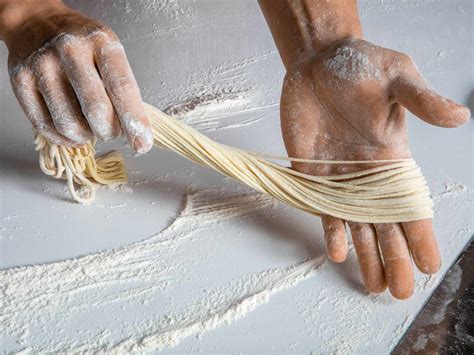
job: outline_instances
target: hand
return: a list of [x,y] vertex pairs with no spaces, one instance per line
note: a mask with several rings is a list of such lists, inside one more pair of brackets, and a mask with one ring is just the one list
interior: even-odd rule
[[[408,145],[405,118],[405,107],[426,122],[443,127],[455,127],[467,121],[471,115],[468,109],[436,94],[425,82],[413,61],[406,55],[376,46],[360,39],[348,38],[336,43],[319,54],[300,61],[288,68],[284,83],[281,100],[281,122],[284,141],[290,157],[336,160],[369,160],[407,158],[411,156]],[[406,299],[413,293],[414,279],[411,255],[419,270],[426,274],[436,273],[440,266],[440,258],[430,219],[404,223],[374,224],[348,222],[364,282],[369,292],[383,292],[388,286],[393,296],[400,299]],[[343,262],[347,256],[346,221],[328,216],[322,216],[328,257],[335,262]],[[293,167],[302,172],[315,175],[329,175],[346,173],[369,166],[308,164],[294,163]]]
[[39,2],[17,2],[4,0],[1,4],[3,23],[0,39],[4,39],[9,51],[8,63],[12,87],[22,107],[35,129],[53,143],[69,146],[79,146],[95,136],[105,141],[111,140],[119,136],[123,130],[130,144],[137,152],[146,152],[152,147],[153,139],[149,122],[145,115],[140,93],[123,48],[115,34],[106,26],[69,9],[58,0],[46,0]]

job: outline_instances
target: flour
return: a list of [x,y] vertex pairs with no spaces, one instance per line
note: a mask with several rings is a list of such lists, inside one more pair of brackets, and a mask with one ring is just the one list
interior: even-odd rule
[[245,95],[231,92],[218,92],[213,94],[204,94],[170,106],[164,111],[166,113],[181,120],[187,124],[201,131],[206,132],[240,127],[254,124],[266,116],[257,116],[236,120],[239,115],[273,107],[277,108],[280,105],[276,103],[265,106],[246,108],[249,101]]
[[457,292],[461,284],[462,280],[462,275],[463,271],[458,263],[450,271],[450,278],[445,279],[445,283],[441,286],[444,298],[442,303],[437,305],[437,312],[432,315],[430,324],[438,324],[444,320],[447,309],[449,305],[457,295]]
[[450,197],[454,197],[465,194],[471,194],[471,190],[466,186],[460,183],[452,182],[453,181],[444,183],[444,184],[434,192],[433,192],[431,197],[434,203],[436,203],[445,198]]
[[149,128],[144,125],[136,116],[126,111],[121,118],[121,123],[123,128],[127,133],[132,142],[139,138],[142,140],[142,144],[139,146],[141,147],[136,149],[139,154],[148,151],[149,147],[151,147],[153,143],[153,137],[151,132]]
[[351,81],[355,83],[365,80],[372,80],[370,79],[380,80],[382,77],[380,70],[370,61],[368,55],[349,45],[343,45],[336,50],[335,54],[324,62],[324,66],[335,74],[339,79]]
[[[184,209],[169,227],[151,238],[119,248],[59,262],[22,267],[0,271],[0,289],[3,296],[0,319],[3,325],[0,334],[16,342],[6,346],[9,351],[24,350],[28,352],[143,352],[174,346],[186,337],[203,333],[222,325],[234,322],[267,301],[272,294],[287,289],[314,274],[324,261],[322,257],[302,260],[292,265],[283,266],[237,275],[220,284],[214,285],[198,280],[193,285],[193,268],[197,258],[212,265],[212,258],[200,245],[211,247],[225,237],[218,232],[225,225],[227,232],[236,221],[247,218],[257,211],[271,212],[275,205],[274,201],[261,195],[253,194],[236,195],[223,199],[222,194],[211,191],[188,193]],[[190,287],[194,288],[193,296],[183,297]],[[90,327],[89,319],[94,319],[95,327]],[[227,244],[233,240],[226,237]]]
[[437,274],[434,274],[430,275],[425,275],[423,279],[418,280],[415,285],[417,289],[420,289],[421,288],[425,290],[432,289],[437,283],[440,279],[438,275]]
[[164,112],[180,119],[191,126],[203,132],[207,132],[246,126],[256,123],[265,118],[271,113],[276,113],[279,106],[278,95],[271,95],[261,90],[261,84],[257,76],[249,74],[260,70],[267,65],[270,60],[279,60],[276,51],[272,50],[256,56],[250,56],[237,60],[227,61],[212,67],[202,67],[191,72],[176,83],[170,88],[148,91],[146,87],[143,91],[144,100],[163,108]]
[[[0,299],[1,351],[18,350],[22,353],[37,353],[39,348],[52,350],[86,348],[100,352],[128,337],[138,342],[148,334],[184,329],[187,315],[197,330],[209,316],[208,311],[216,298],[224,301],[215,308],[222,312],[238,302],[239,295],[248,296],[262,290],[249,283],[269,279],[264,270],[277,269],[276,278],[282,278],[288,265],[299,265],[297,258],[286,265],[262,265],[251,270],[241,270],[248,261],[231,259],[236,246],[247,247],[261,233],[248,233],[245,227],[254,207],[244,206],[248,212],[237,213],[219,225],[217,216],[200,232],[184,235],[180,227],[160,238],[172,235],[177,239],[166,244],[151,244],[150,256],[128,261],[116,274],[110,262],[104,270],[84,267],[86,274],[74,292],[74,279],[57,280],[61,277],[72,277],[74,268],[87,262],[82,258],[78,264],[71,261],[25,268],[29,279],[11,280],[13,272],[0,271],[0,291],[5,288],[4,280],[15,282],[31,307],[17,308],[15,317],[3,313],[7,301],[3,293]],[[161,0],[80,1],[66,0],[69,5],[110,25],[121,38],[146,100],[164,108],[194,100],[212,102],[181,113],[183,119],[197,117],[204,109],[214,116],[225,104],[242,115],[204,124],[195,119],[193,125],[209,132],[236,127],[252,118],[260,118],[257,123],[278,125],[278,103],[284,70],[256,2],[213,1],[214,11],[198,12],[204,2]],[[337,265],[326,263],[308,280],[278,296],[281,302],[271,302],[257,309],[261,313],[269,308],[281,316],[269,317],[267,313],[248,320],[244,329],[234,328],[223,334],[204,334],[202,343],[189,340],[179,348],[179,352],[268,352],[272,346],[275,353],[288,352],[305,353],[314,348],[314,353],[387,353],[393,337],[405,331],[409,324],[403,322],[409,312],[415,314],[436,286],[437,278],[417,277],[417,290],[409,301],[396,302],[387,294],[365,295],[354,259],[348,263]],[[466,64],[467,56],[437,57],[438,50],[461,49],[452,39],[451,32],[438,31],[437,41],[432,41],[433,28],[416,32],[417,41],[409,40],[405,34],[422,21],[413,22],[416,14],[447,13],[451,7],[459,16],[459,43],[465,43],[462,31],[469,8],[462,0],[445,6],[438,0],[366,0],[360,2],[364,27],[376,42],[413,54],[422,63],[430,59],[442,64],[430,78],[447,93],[459,93],[459,87],[471,87],[468,77],[448,63]],[[21,122],[21,115],[7,85],[0,87],[6,111],[19,120],[7,120],[1,143],[7,165],[2,173],[15,172],[14,179],[1,180],[6,199],[17,199],[20,208],[5,206],[0,224],[26,226],[32,237],[12,232],[12,238],[33,244],[45,233],[67,241],[64,224],[58,224],[55,229],[38,228],[37,218],[50,218],[50,210],[21,209],[42,194],[42,189],[30,191],[40,174],[31,174],[23,168],[25,157],[33,157],[29,127],[25,124],[18,126],[13,122]],[[433,197],[439,201],[439,213],[434,222],[445,268],[473,232],[469,222],[469,203],[465,194],[441,187],[433,189]],[[119,212],[135,208],[149,219],[162,218],[156,208],[151,215],[143,212],[143,204],[161,206],[160,194],[153,194],[154,203],[140,197],[139,186],[150,187],[161,178],[151,178],[131,179],[131,184],[109,187],[112,192],[103,191],[101,196],[114,195],[110,207],[127,200],[127,207],[111,209],[117,215],[104,223],[124,223],[133,217]],[[56,199],[67,196],[62,184],[47,182],[49,192],[39,207],[49,206],[54,200],[59,219],[67,215],[70,226],[78,221],[71,206]],[[386,17],[388,26],[394,23],[402,24],[403,28],[388,35],[380,30],[381,19]],[[248,336],[246,349],[225,341],[235,334]],[[212,263],[212,277],[195,271],[196,265]],[[312,227],[311,238],[318,241],[319,221],[315,219],[304,223]],[[10,294],[8,304],[21,306],[20,297]],[[109,281],[99,277],[95,285],[95,274],[110,273]],[[433,139],[443,140],[444,131],[434,131]],[[63,287],[58,290],[46,285],[50,279]],[[273,135],[269,125],[255,128]],[[9,83],[5,70],[0,75],[0,82]],[[143,268],[152,266],[150,274],[139,271],[140,262]],[[6,51],[0,44],[0,55],[6,64]],[[421,158],[428,161],[431,155],[417,150]],[[293,230],[286,229],[284,234],[299,239]],[[184,286],[191,281],[201,280],[203,285]],[[169,166],[156,164],[156,171],[163,172]],[[453,80],[444,82],[441,73],[448,73]],[[230,274],[236,266],[240,272],[222,276],[222,269]],[[266,151],[274,147],[262,141],[261,146]],[[57,299],[43,309],[39,303]],[[215,297],[207,304],[206,293],[212,293]],[[51,292],[42,296],[34,287]],[[420,132],[416,128],[412,133],[415,142]],[[235,296],[229,296],[233,287],[240,290]],[[200,318],[196,308],[201,309],[207,318]],[[101,265],[99,259],[91,259],[91,265]],[[270,289],[269,281],[262,281],[263,288]],[[269,319],[286,322],[265,324]],[[146,53],[157,53],[156,57],[148,59]],[[192,178],[204,182],[198,172]],[[13,337],[13,325],[21,335]],[[144,164],[139,169],[149,171],[151,167]],[[36,169],[36,162],[30,159],[31,169]],[[466,142],[460,129],[460,143]],[[452,202],[457,208],[443,208]],[[79,230],[86,235],[87,231],[82,224]],[[137,274],[142,278],[135,281],[131,276]],[[93,210],[98,215],[106,207]],[[54,278],[55,269],[63,271]],[[183,296],[187,303],[177,303]],[[179,333],[178,342],[187,330]],[[266,296],[257,299],[265,303]],[[418,43],[427,43],[421,49]],[[227,249],[228,255],[219,254]],[[76,243],[86,243],[78,238]]]
[[204,93],[199,96],[187,99],[179,103],[170,105],[164,112],[183,121],[187,124],[202,131],[207,131],[219,128],[226,120],[222,116],[228,117],[230,111],[235,115],[237,110],[241,110],[245,105],[246,101],[245,97],[241,94],[230,91],[222,91],[213,93]]
[[103,204],[93,204],[92,207],[96,207],[108,209],[114,209],[127,207],[127,204],[125,203],[120,203],[118,204],[107,205]]
[[361,14],[372,13],[377,13],[386,14],[389,12],[400,10],[413,11],[413,8],[427,6],[434,3],[440,0],[399,0],[395,1],[385,0],[366,0],[361,2],[360,8]]
[[[407,304],[415,301],[413,297],[429,297],[442,277],[442,271],[430,276],[415,272],[415,295],[408,301],[394,301],[388,293],[366,295],[363,288],[354,249],[350,247],[347,260],[341,267],[342,271],[329,275],[331,268],[324,268],[313,278],[315,282],[307,287],[306,292],[302,292],[297,304],[298,310],[306,326],[307,333],[301,342],[308,338],[319,338],[318,345],[313,351],[314,354],[327,353],[329,348],[332,354],[364,353],[384,353],[395,347],[412,322],[416,315],[407,311]],[[455,250],[454,246],[463,238],[472,233],[472,228],[464,227],[470,222],[464,218],[449,221],[449,226],[442,228],[435,228],[438,240],[445,238],[452,238],[452,246],[443,252],[443,260],[449,260]],[[451,181],[442,184],[439,188],[435,188],[432,196],[437,196],[437,203],[445,202],[450,203],[457,200],[467,203],[470,189],[459,183]],[[398,324],[395,328],[390,327],[386,317],[388,313],[393,315],[397,314]],[[449,285],[449,289],[456,290],[459,286],[456,281]],[[302,352],[303,348],[296,346],[294,352]],[[345,283],[341,283],[339,277],[344,274]],[[388,336],[389,344],[381,345]],[[297,339],[297,333],[288,335]],[[443,313],[444,304],[439,312]]]
[[4,216],[0,217],[0,219],[4,221],[14,219],[19,217],[16,215],[10,215],[8,216]]
[[112,184],[105,186],[109,191],[118,192],[133,193],[133,189],[129,184],[115,183],[117,184]]

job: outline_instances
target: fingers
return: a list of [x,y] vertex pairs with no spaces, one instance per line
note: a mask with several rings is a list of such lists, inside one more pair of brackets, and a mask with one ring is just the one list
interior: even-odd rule
[[414,288],[414,276],[410,253],[408,247],[401,225],[392,223],[390,224],[374,224],[385,265],[385,275],[391,294],[398,299],[406,299],[412,295]]
[[122,128],[131,146],[138,152],[145,152],[152,148],[153,142],[153,137],[151,131],[150,124],[145,114],[140,93],[122,46],[117,40],[114,40],[109,37],[101,36],[95,41],[95,56],[101,77],[110,98],[121,123]]
[[420,271],[426,274],[433,274],[439,270],[441,263],[441,259],[435,238],[432,225],[432,221],[428,219],[403,223],[402,226],[406,236],[414,261]]
[[36,77],[38,88],[42,95],[51,115],[54,124],[59,133],[73,141],[79,143],[84,143],[90,140],[94,136],[83,116],[74,91],[61,68],[59,61],[55,56],[45,56],[35,64],[34,72]]
[[[11,71],[13,86],[18,85],[17,93],[23,107],[36,129],[52,142],[64,145],[71,145],[88,141],[95,135],[106,141],[117,137],[123,130],[133,148],[139,152],[146,152],[153,146],[153,139],[150,124],[145,114],[139,90],[122,47],[115,35],[109,29],[99,26],[93,32],[80,30],[55,37],[44,50],[32,53],[19,65],[23,65],[23,69]],[[29,86],[15,84],[20,80],[19,71],[28,73],[34,77]]]
[[36,81],[33,75],[29,70],[23,69],[11,78],[12,86],[14,92],[22,108],[35,130],[40,133],[51,142],[55,144],[67,146],[77,145],[76,143],[62,135],[57,131],[43,97],[37,88]]
[[62,41],[60,45],[61,61],[67,76],[75,92],[80,104],[82,112],[95,135],[104,141],[108,141],[117,138],[121,132],[121,127],[111,102],[104,87],[95,65],[91,45],[89,42],[83,39],[76,39],[74,40]]
[[359,264],[364,283],[368,291],[375,293],[383,292],[387,286],[384,271],[384,266],[380,254],[374,227],[370,224],[362,223],[348,222]]
[[347,242],[344,223],[341,219],[336,218],[329,216],[322,216],[322,221],[323,227],[325,234],[325,238],[327,253],[329,258],[333,261],[338,263],[342,262],[346,259],[348,250]]
[[414,114],[426,122],[441,127],[456,127],[468,121],[471,114],[468,108],[458,104],[453,101],[443,97],[432,90],[422,76],[413,60],[409,56],[403,55],[399,55],[394,66],[396,71],[390,87],[396,101],[405,107]]

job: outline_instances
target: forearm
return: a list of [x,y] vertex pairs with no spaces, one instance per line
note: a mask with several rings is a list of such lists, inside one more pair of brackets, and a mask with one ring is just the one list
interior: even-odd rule
[[52,10],[67,9],[61,0],[0,0],[0,40],[7,41],[17,29],[27,22],[30,19],[37,16],[47,16]]
[[259,0],[260,6],[271,31],[277,47],[284,64],[287,69],[294,63],[307,56],[311,56],[323,51],[336,42],[348,37],[362,38],[362,31],[357,10],[357,0],[352,0]]

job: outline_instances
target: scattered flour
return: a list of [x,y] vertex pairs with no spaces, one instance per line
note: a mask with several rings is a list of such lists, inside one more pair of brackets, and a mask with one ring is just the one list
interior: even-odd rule
[[0,217],[1,220],[5,221],[17,218],[19,217],[16,215],[10,215],[8,216],[4,216]]
[[466,186],[460,183],[452,182],[445,182],[442,187],[433,192],[431,197],[432,197],[433,202],[436,203],[445,198],[450,197],[455,197],[464,194],[469,193],[470,195],[471,191],[467,186]]
[[240,127],[255,123],[267,117],[270,113],[275,114],[279,106],[279,92],[270,92],[266,89],[262,89],[262,85],[258,75],[250,75],[251,73],[262,72],[270,60],[278,59],[275,49],[258,55],[245,57],[238,60],[225,61],[212,67],[201,67],[194,70],[169,87],[149,90],[143,89],[144,100],[160,107],[165,107],[164,112],[180,119],[194,128],[206,132]]
[[204,94],[201,96],[195,97],[180,103],[169,106],[164,112],[181,120],[192,127],[205,132],[240,127],[256,123],[266,116],[254,116],[242,119],[238,116],[245,113],[253,113],[260,110],[279,106],[277,103],[258,107],[253,107],[247,108],[248,100],[245,95],[228,92],[220,92],[213,94]]
[[427,335],[423,334],[421,334],[417,339],[412,348],[414,352],[415,351],[420,351],[424,350],[428,342],[429,338]]
[[133,188],[129,185],[131,184],[116,183],[114,184],[106,185],[106,188],[110,191],[118,192],[133,193]]
[[439,2],[439,0],[398,0],[394,1],[380,0],[366,0],[361,2],[360,8],[361,14],[380,13],[386,14],[393,11],[402,10],[408,11],[413,8],[427,6],[435,2]]
[[[415,273],[416,296],[406,301],[397,301],[391,298],[387,292],[368,296],[353,284],[347,286],[338,279],[343,274],[345,279],[353,280],[360,285],[361,281],[353,247],[348,253],[348,259],[342,266],[346,265],[344,271],[338,274],[327,275],[332,268],[325,268],[315,277],[316,285],[311,284],[309,291],[300,295],[297,306],[302,319],[306,325],[307,337],[318,338],[317,346],[312,353],[317,354],[325,353],[338,354],[367,353],[385,353],[396,346],[412,322],[417,312],[407,312],[407,305],[416,301],[416,297],[422,295],[428,298],[442,277],[442,271],[430,276],[423,275],[419,271]],[[472,233],[472,228],[466,227],[469,222],[465,217],[451,220],[441,228],[436,229],[439,238],[453,238],[449,242],[450,247],[445,249],[443,260],[449,260],[457,249],[455,245]],[[462,204],[468,201],[470,190],[464,185],[454,182],[446,182],[433,193],[437,202],[446,200],[449,204],[461,198]],[[396,315],[399,322],[396,328],[386,320],[387,314]],[[454,282],[448,288],[455,290],[460,286]],[[444,311],[445,305],[441,305],[440,317]],[[295,352],[304,349],[296,347]],[[420,347],[424,341],[420,340]]]
[[368,55],[349,45],[344,45],[336,50],[335,54],[324,62],[324,66],[331,71],[340,79],[355,82],[359,82],[365,80],[375,79],[380,80],[382,77],[380,70],[370,61]]
[[[206,257],[210,263],[218,251],[211,246],[226,236],[230,222],[240,221],[258,208],[271,209],[271,202],[255,195],[243,195],[231,200],[221,201],[205,193],[194,193],[189,195],[182,213],[168,228],[150,239],[120,248],[75,259],[0,271],[0,340],[3,350],[21,353],[54,352],[103,352],[108,350],[141,352],[175,345],[185,337],[201,333],[227,322],[231,323],[267,300],[270,295],[293,285],[316,272],[321,259],[304,260],[292,265],[233,275],[209,287],[207,278],[192,272],[196,263]],[[186,80],[173,80],[176,67],[190,67],[181,62],[169,64],[156,58],[151,67],[154,71],[158,63],[161,72],[152,78],[174,83],[175,87],[166,86],[158,92],[142,90],[149,101],[169,103],[179,98],[173,106],[178,116],[198,129],[210,131],[247,124],[249,118],[221,121],[213,119],[200,123],[199,117],[218,116],[225,106],[240,113],[275,106],[274,100],[279,94],[279,81],[270,78],[282,78],[283,72],[275,73],[271,60],[280,61],[274,49],[269,53],[211,67],[194,68]],[[403,322],[409,304],[418,302],[415,298],[404,303],[394,301],[386,294],[369,297],[341,281],[341,275],[329,274],[333,267],[318,273],[318,285],[309,290],[305,298],[298,295],[298,305],[311,339],[321,339],[322,344],[314,353],[375,353],[362,347],[383,344],[385,351],[391,337],[393,347],[410,323],[409,315]],[[130,46],[129,55],[133,57],[134,43],[176,43],[184,48],[187,43],[179,41],[191,32],[207,36],[201,29],[211,25],[197,17],[197,21],[190,21],[194,12],[189,9],[191,2],[168,0],[149,0],[136,7],[133,0],[113,1],[99,0],[86,6],[68,0],[71,5],[88,7],[91,13],[105,19],[115,28],[134,28],[129,32],[119,33],[124,43]],[[438,0],[371,0],[361,2],[361,13],[383,13],[427,5]],[[464,194],[468,190],[461,185],[449,183],[432,195],[435,202]],[[417,284],[420,293],[427,297],[437,282],[437,278],[427,278]],[[465,222],[449,220],[443,231],[458,230],[464,236],[473,229],[463,227]],[[112,191],[133,192],[131,185],[109,186]],[[201,287],[187,283],[204,277]],[[172,22],[154,20],[158,14],[162,14]],[[271,76],[261,76],[266,68],[272,68]],[[223,16],[219,21],[231,21],[230,16]],[[208,240],[209,251],[200,246]],[[1,217],[5,222],[18,216]],[[459,249],[450,245],[446,253]],[[401,324],[393,334],[393,323]],[[129,15],[121,27],[124,13]],[[294,348],[304,352],[295,342]],[[199,103],[194,107],[187,106],[193,102]],[[393,314],[393,319],[387,319],[387,314]],[[258,87],[260,81],[268,83]],[[136,180],[137,185],[146,182]]]
[[126,203],[112,204],[99,204],[95,203],[91,205],[91,207],[95,207],[109,209],[114,209],[127,207],[127,205]]
[[462,280],[462,275],[463,271],[457,263],[450,272],[450,277],[445,280],[445,284],[443,284],[441,290],[443,293],[443,303],[437,305],[437,313],[433,314],[431,320],[431,324],[438,324],[445,319],[445,315],[448,307],[455,297],[458,290],[461,284]]
[[416,288],[419,289],[428,290],[433,288],[437,283],[440,279],[439,275],[435,274],[431,274],[433,275],[423,275],[422,278],[415,283]]
[[[229,231],[233,228],[242,229],[240,222],[259,211],[271,214],[276,202],[264,196],[253,194],[242,194],[230,197],[212,191],[190,192],[181,213],[169,227],[149,239],[119,248],[69,260],[0,271],[0,291],[2,295],[0,311],[1,336],[8,351],[41,352],[142,352],[174,346],[186,337],[199,335],[224,324],[232,323],[268,300],[272,294],[291,287],[315,273],[323,261],[319,258],[301,260],[291,264],[218,277],[207,278],[202,270],[194,271],[196,263],[209,264],[209,273],[215,272],[213,261],[224,242],[226,249],[232,243]],[[386,294],[368,298],[360,289],[339,290],[345,285],[338,278],[327,276],[326,271],[317,275],[327,278],[298,302],[298,307],[310,337],[318,336],[322,338],[318,351],[333,349],[335,353],[346,353],[362,349],[360,339],[372,339],[363,342],[367,346],[381,342],[386,335],[380,307],[397,311],[397,306]],[[451,199],[469,190],[464,185],[449,182],[434,194],[440,200],[446,198]],[[429,294],[437,284],[438,275],[417,280],[417,292]],[[413,318],[408,315],[392,337],[390,346],[394,347]],[[352,248],[348,267],[358,272]],[[157,176],[144,180],[135,180],[136,185],[145,184],[162,178]],[[97,206],[111,209],[126,208],[126,204]],[[378,337],[373,334],[374,323],[379,328]],[[128,185],[120,185],[113,188],[124,188]],[[342,322],[333,322],[337,316]]]
[[143,352],[174,346],[186,337],[203,333],[224,324],[232,323],[268,300],[272,294],[291,287],[315,273],[325,259],[321,257],[302,260],[294,264],[229,276],[217,283],[209,285],[202,272],[194,273],[195,264],[199,258],[211,268],[218,251],[212,249],[223,237],[218,231],[226,227],[226,244],[232,222],[237,222],[257,211],[271,212],[275,202],[264,196],[256,194],[243,194],[225,198],[215,192],[202,191],[188,194],[185,205],[181,213],[169,227],[151,238],[126,246],[73,259],[0,271],[0,291],[2,295],[0,319],[0,335],[7,340],[2,347],[7,351],[43,352]]

